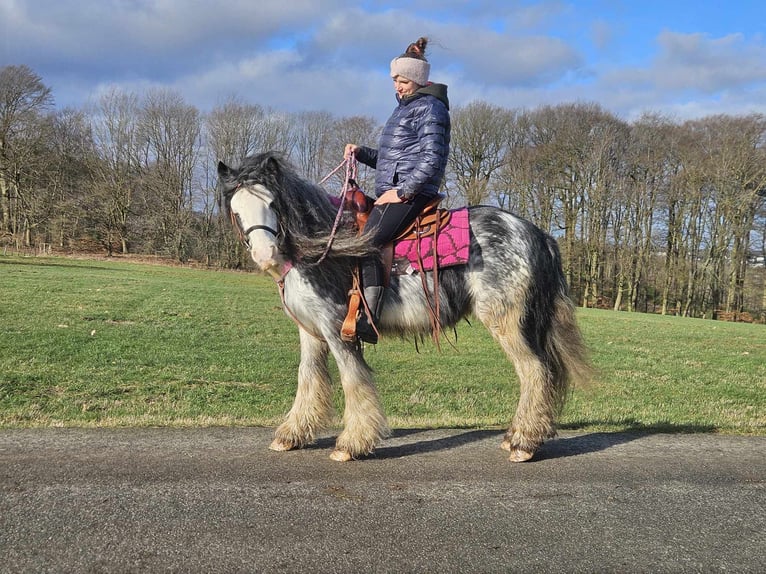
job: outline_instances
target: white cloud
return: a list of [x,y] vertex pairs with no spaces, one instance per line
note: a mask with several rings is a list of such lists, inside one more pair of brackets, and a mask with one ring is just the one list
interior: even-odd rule
[[658,72],[658,86],[673,90],[696,89],[707,93],[735,88],[753,83],[766,81],[766,45],[753,43],[747,44],[741,34],[734,34],[719,38],[710,38],[702,34],[679,34],[666,31],[662,33],[658,40],[661,47],[661,52],[653,68]]
[[656,53],[631,54],[630,67],[619,59],[635,48],[625,37],[627,6],[615,11],[589,9],[561,0],[514,1],[486,0],[468,3],[453,0],[395,1],[380,5],[329,0],[0,0],[0,65],[27,64],[41,76],[60,104],[79,105],[108,85],[138,92],[161,85],[180,91],[188,102],[207,110],[230,96],[285,111],[324,110],[340,116],[371,115],[383,121],[395,104],[388,72],[389,61],[420,35],[429,35],[433,80],[448,83],[453,106],[479,99],[510,108],[576,101],[594,101],[624,117],[636,117],[642,111],[664,111],[686,117],[698,113],[764,110],[766,83],[766,47],[761,36],[748,37],[736,30],[711,37],[710,33],[682,34],[674,30],[669,11],[655,16],[666,20],[665,31],[640,45],[656,47]]
[[748,42],[739,34],[715,38],[702,34],[682,34],[663,31],[657,39],[658,52],[645,66],[615,67],[600,72],[595,80],[588,85],[585,94],[630,118],[638,117],[642,111],[662,111],[682,119],[713,114],[762,113],[766,112],[766,101],[761,96],[766,88],[766,46],[755,41]]

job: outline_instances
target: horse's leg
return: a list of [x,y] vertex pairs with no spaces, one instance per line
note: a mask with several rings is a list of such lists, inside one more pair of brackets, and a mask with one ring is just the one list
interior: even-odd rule
[[298,373],[298,384],[295,399],[285,421],[277,428],[274,439],[270,446],[270,450],[283,451],[304,447],[315,440],[318,433],[332,421],[333,410],[331,382],[327,364],[328,352],[328,344],[318,339],[300,328],[301,358]]
[[536,349],[535,344],[527,339],[521,326],[521,310],[515,307],[505,307],[500,313],[497,307],[481,318],[513,363],[520,382],[520,397],[516,412],[502,443],[502,448],[510,452],[510,461],[521,462],[531,459],[536,451],[545,439],[555,436],[555,420],[559,399],[555,374],[550,367],[550,361],[543,360],[544,350]]
[[336,442],[335,448],[331,455],[332,460],[343,462],[370,454],[381,439],[385,438],[389,432],[387,421],[378,397],[371,370],[364,360],[361,351],[353,345],[337,341],[332,350],[338,365],[345,401],[345,405],[343,421],[344,427]]

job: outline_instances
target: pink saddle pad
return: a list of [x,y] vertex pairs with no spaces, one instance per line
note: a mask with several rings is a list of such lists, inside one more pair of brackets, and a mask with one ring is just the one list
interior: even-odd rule
[[[439,268],[463,264],[467,263],[469,255],[470,236],[468,211],[467,207],[452,211],[449,223],[438,233],[436,249]],[[433,235],[419,240],[401,240],[394,245],[394,260],[407,259],[414,270],[425,271],[432,270],[434,265],[433,250]],[[424,264],[421,270],[420,260]],[[419,248],[420,258],[418,255]],[[418,241],[420,245],[418,249]]]

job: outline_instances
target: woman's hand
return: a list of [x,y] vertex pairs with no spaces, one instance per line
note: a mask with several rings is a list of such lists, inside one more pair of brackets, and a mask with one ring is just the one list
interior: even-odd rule
[[359,145],[349,143],[345,145],[344,154],[344,159],[348,160],[360,150]]
[[403,203],[398,194],[398,190],[394,189],[390,189],[382,194],[382,195],[375,200],[375,205],[382,205],[392,203]]

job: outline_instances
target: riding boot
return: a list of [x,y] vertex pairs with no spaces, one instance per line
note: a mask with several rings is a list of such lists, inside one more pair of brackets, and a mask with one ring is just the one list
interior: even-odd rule
[[356,331],[358,338],[367,343],[374,344],[378,343],[378,335],[373,324],[377,324],[380,317],[384,295],[384,287],[380,286],[364,287],[364,297],[368,309],[372,318],[372,325],[367,313],[363,310],[357,320]]

